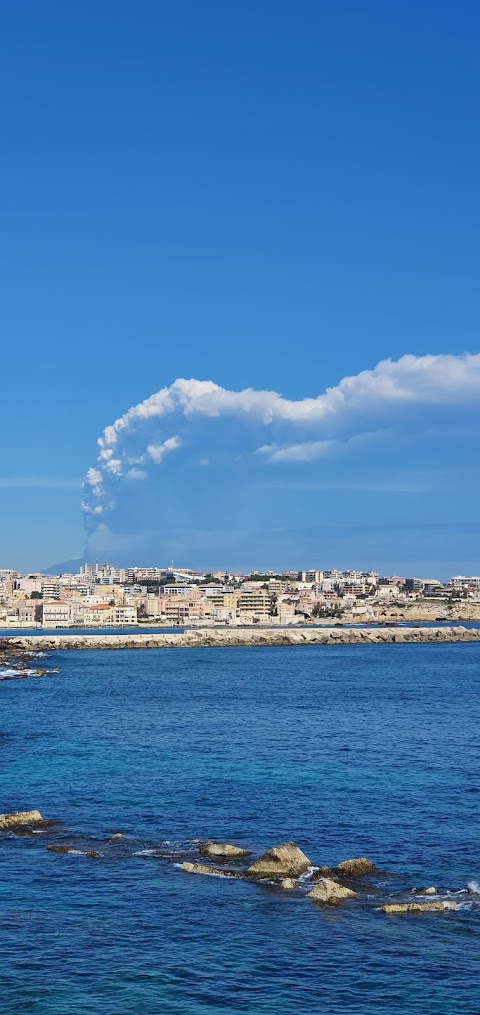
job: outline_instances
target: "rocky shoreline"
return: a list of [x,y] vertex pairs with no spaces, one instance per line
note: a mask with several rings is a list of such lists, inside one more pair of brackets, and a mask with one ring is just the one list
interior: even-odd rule
[[92,634],[84,635],[69,634],[47,635],[41,634],[5,639],[3,645],[7,644],[9,654],[37,651],[94,649],[99,650],[170,648],[229,647],[328,645],[345,645],[480,642],[480,629],[469,629],[462,626],[434,627],[376,627],[357,628],[322,627],[317,629],[307,628],[243,629],[198,629],[175,633],[142,634],[136,633],[113,635]]
[[6,680],[19,679],[31,676],[45,676],[58,670],[49,670],[37,665],[37,660],[45,655],[36,644],[29,647],[19,646],[10,639],[0,639],[0,680]]

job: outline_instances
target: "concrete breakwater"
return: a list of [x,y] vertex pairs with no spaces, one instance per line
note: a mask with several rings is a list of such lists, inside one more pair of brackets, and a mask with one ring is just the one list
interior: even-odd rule
[[141,634],[133,633],[114,635],[93,634],[85,635],[76,634],[38,635],[8,639],[9,647],[19,650],[36,650],[40,651],[81,649],[110,650],[125,649],[273,646],[318,645],[353,645],[380,644],[480,642],[480,630],[454,626],[439,628],[426,627],[410,628],[375,627],[371,628],[330,628],[312,629],[278,628],[270,630],[262,629],[195,629],[176,634],[169,633]]

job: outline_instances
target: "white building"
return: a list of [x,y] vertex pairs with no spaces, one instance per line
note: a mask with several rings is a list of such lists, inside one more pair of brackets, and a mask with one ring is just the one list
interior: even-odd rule
[[70,625],[71,621],[71,606],[67,603],[56,600],[51,602],[43,601],[42,616],[42,623],[44,627],[65,627]]
[[137,609],[135,606],[123,605],[116,605],[113,609],[113,620],[115,624],[124,625],[137,624],[138,620],[137,615]]

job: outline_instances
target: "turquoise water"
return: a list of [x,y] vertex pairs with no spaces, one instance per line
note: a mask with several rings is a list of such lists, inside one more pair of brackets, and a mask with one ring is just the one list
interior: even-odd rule
[[[66,822],[49,837],[0,835],[0,1005],[3,1015],[83,1015],[87,1013],[208,1015],[243,1012],[261,1015],[420,1013],[426,1015],[477,1015],[480,1010],[480,912],[471,894],[455,894],[464,907],[453,913],[388,918],[375,907],[391,895],[404,898],[414,886],[436,885],[440,892],[458,893],[480,877],[478,844],[480,801],[478,732],[480,715],[479,645],[456,645],[303,647],[54,653],[45,662],[61,671],[50,677],[0,683],[0,811],[39,808],[45,816]],[[170,858],[155,856],[152,850],[193,853],[200,837],[222,838],[258,850],[293,838],[314,862],[333,864],[349,856],[368,855],[381,870],[355,900],[333,910],[313,905],[302,888],[290,893],[246,882],[186,875]],[[47,851],[47,844],[71,841],[81,852],[64,856]],[[106,840],[120,830],[123,842],[108,846]],[[83,852],[90,847],[102,855],[88,861]]]

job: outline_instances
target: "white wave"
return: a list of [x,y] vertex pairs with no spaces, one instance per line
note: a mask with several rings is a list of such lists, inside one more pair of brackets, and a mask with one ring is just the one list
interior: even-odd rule
[[468,890],[471,894],[480,895],[480,882],[476,880],[472,880],[468,882],[467,887]]
[[34,675],[37,673],[37,670],[33,668],[21,668],[18,667],[14,668],[5,668],[0,671],[0,678],[8,677],[11,676],[22,677]]
[[301,883],[306,881],[308,882],[311,876],[321,868],[315,865],[310,865],[305,872],[298,877],[298,882]]

